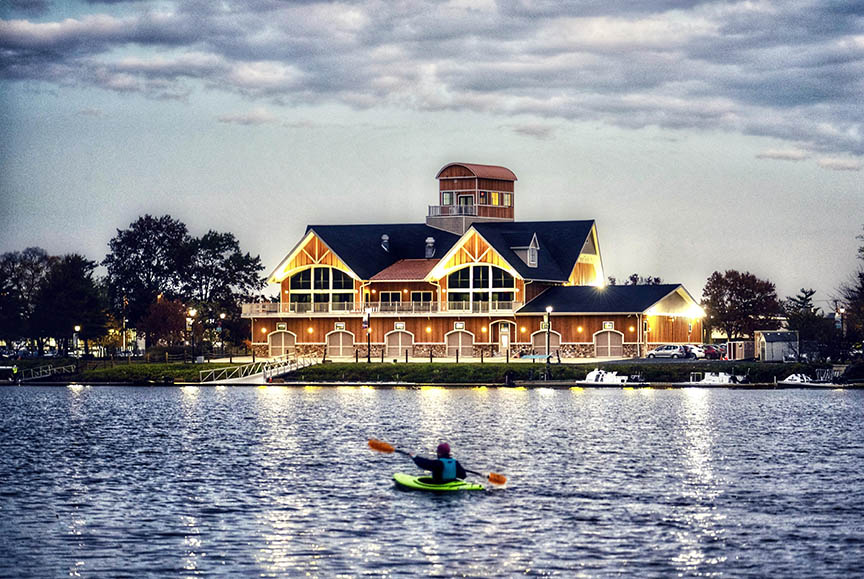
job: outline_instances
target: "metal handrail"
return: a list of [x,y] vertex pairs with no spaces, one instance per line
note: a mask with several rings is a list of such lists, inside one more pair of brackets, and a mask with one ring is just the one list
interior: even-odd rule
[[22,373],[21,380],[26,381],[60,374],[71,373],[75,373],[76,369],[76,365],[72,364],[56,367],[52,365],[42,366],[37,368],[24,370]]
[[306,357],[291,357],[284,355],[265,361],[261,361],[238,366],[199,371],[199,383],[229,380],[248,377],[253,375],[260,374],[266,379],[315,364],[317,360]]
[[524,304],[519,301],[494,301],[484,302],[476,301],[472,303],[457,301],[451,301],[441,305],[437,302],[364,302],[312,303],[296,302],[243,304],[243,316],[259,316],[289,314],[299,314],[306,315],[339,313],[344,314],[363,314],[368,308],[374,313],[407,314],[424,315],[450,312],[469,313],[502,312],[511,312],[516,310]]

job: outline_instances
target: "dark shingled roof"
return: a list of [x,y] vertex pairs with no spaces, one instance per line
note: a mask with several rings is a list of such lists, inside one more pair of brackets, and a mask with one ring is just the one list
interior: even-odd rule
[[760,333],[767,342],[796,342],[798,338],[798,333],[795,331],[765,331]]
[[[307,233],[312,229],[348,267],[362,279],[369,280],[376,274],[400,260],[407,259],[423,259],[425,255],[425,241],[427,237],[434,237],[436,250],[434,258],[441,258],[458,240],[460,236],[421,224],[365,224],[361,225],[311,225],[307,227]],[[389,252],[382,249],[381,238],[383,234],[389,235]]]
[[547,289],[517,311],[516,314],[537,313],[545,313],[546,307],[552,305],[553,313],[642,313],[681,286],[677,284],[659,284],[661,285],[607,286],[602,288],[591,286],[558,286]]
[[[593,219],[578,221],[493,222],[481,223],[474,223],[473,227],[525,279],[563,282],[567,281],[594,223]],[[538,267],[529,267],[510,247],[527,247],[536,233],[540,249],[538,253]]]

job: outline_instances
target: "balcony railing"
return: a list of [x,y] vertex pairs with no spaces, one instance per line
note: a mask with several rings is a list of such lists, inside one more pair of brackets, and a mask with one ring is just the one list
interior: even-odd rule
[[289,302],[277,303],[270,302],[242,304],[242,316],[247,318],[256,317],[302,315],[361,315],[370,307],[373,314],[418,315],[453,313],[510,313],[522,306],[522,302],[510,301],[496,301],[474,302],[454,301],[439,305],[437,302],[350,302],[324,303]]
[[428,217],[451,216],[477,216],[477,208],[473,205],[433,205],[429,207]]

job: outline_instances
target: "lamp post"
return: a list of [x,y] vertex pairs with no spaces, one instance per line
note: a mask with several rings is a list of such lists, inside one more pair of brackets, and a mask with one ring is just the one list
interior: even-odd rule
[[551,354],[550,350],[551,344],[551,314],[553,310],[552,305],[546,307],[546,313],[544,317],[546,327],[545,346],[546,361],[545,374],[545,379],[548,380],[550,376],[550,372]]
[[194,362],[195,352],[194,322],[194,319],[197,314],[197,310],[194,308],[190,308],[187,312],[188,315],[187,320],[187,328],[189,332],[190,336],[189,342],[192,347],[192,357]]
[[78,346],[78,334],[81,330],[81,326],[79,325],[75,325],[73,329],[74,331],[72,339],[72,345],[73,349],[77,354]]

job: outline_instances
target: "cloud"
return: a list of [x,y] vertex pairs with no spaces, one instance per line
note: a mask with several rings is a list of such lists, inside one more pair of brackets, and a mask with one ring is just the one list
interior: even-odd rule
[[535,138],[539,140],[546,140],[550,139],[554,136],[555,128],[547,125],[529,124],[524,124],[522,125],[513,125],[509,127],[513,132],[521,135]]
[[91,117],[99,118],[97,117],[104,117],[105,113],[101,109],[89,108],[81,109],[76,113],[80,116]]
[[817,160],[817,164],[821,167],[825,169],[837,171],[860,171],[862,168],[862,162],[859,160],[844,158],[821,158]]
[[789,149],[785,150],[767,150],[756,155],[756,158],[761,159],[766,159],[792,161],[802,161],[807,159],[811,156],[808,152],[796,149]]
[[[757,157],[798,160],[787,151],[807,151],[829,157],[864,157],[864,110],[859,103],[864,86],[864,13],[840,1],[804,0],[720,3],[680,0],[586,0],[577,4],[544,0],[528,3],[517,0],[444,2],[352,0],[331,3],[266,0],[215,3],[199,0],[120,2],[91,0],[71,18],[49,18],[0,20],[0,78],[8,82],[35,80],[58,86],[94,86],[105,90],[166,99],[188,99],[201,89],[232,92],[264,104],[302,105],[336,102],[363,109],[383,105],[428,111],[463,110],[513,117],[526,114],[541,118],[599,122],[626,128],[658,127],[728,132],[772,138],[789,144]],[[552,133],[541,122],[511,126],[517,133],[547,139]]]
[[217,120],[222,123],[237,124],[247,126],[253,126],[276,123],[280,120],[269,111],[263,108],[256,108],[245,113],[231,114],[219,116]]

